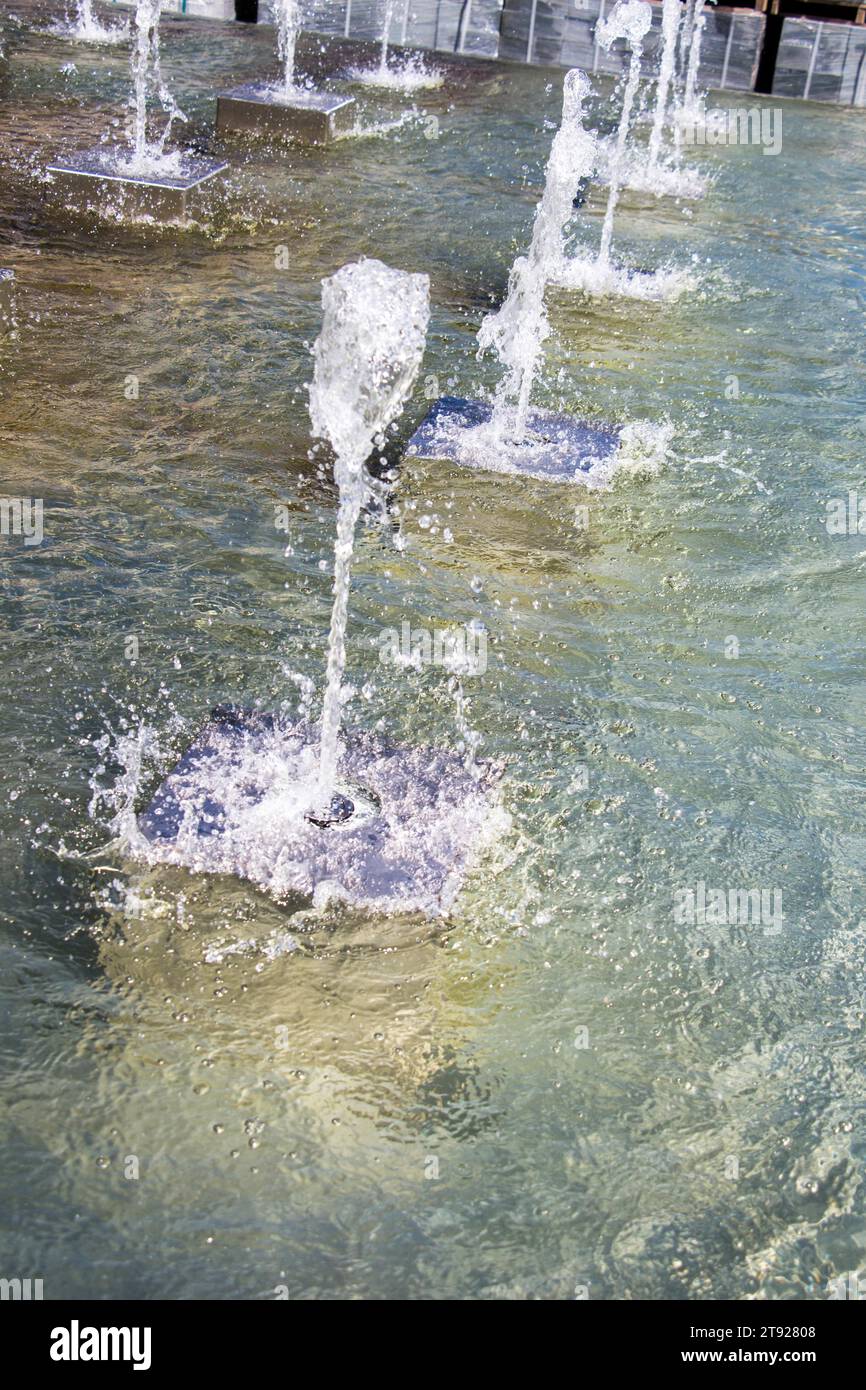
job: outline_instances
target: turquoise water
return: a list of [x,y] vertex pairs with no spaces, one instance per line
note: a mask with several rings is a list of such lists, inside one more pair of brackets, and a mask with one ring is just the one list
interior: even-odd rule
[[[362,252],[432,276],[429,350],[393,458],[438,389],[474,393],[496,379],[475,357],[474,333],[528,235],[560,96],[561,72],[470,66],[417,101],[417,120],[322,152],[221,146],[212,138],[213,91],[271,71],[272,31],[165,22],[164,74],[191,119],[184,138],[233,162],[205,224],[185,231],[98,225],[55,206],[33,171],[59,149],[95,142],[123,112],[125,51],[82,52],[7,18],[0,82],[0,148],[8,176],[0,219],[0,262],[17,271],[16,332],[0,345],[0,495],[44,498],[44,543],[1,537],[0,1007],[3,1059],[0,1274],[44,1278],[47,1298],[503,1298],[825,1298],[831,1278],[864,1269],[864,1025],[862,535],[828,535],[825,504],[863,486],[866,142],[860,112],[786,104],[782,154],[726,146],[699,153],[716,183],[691,209],[625,194],[614,245],[635,264],[689,266],[700,287],[669,307],[551,296],[554,328],[538,402],[601,419],[671,421],[676,435],[664,470],[599,493],[435,466],[399,466],[388,524],[371,515],[358,540],[349,633],[350,722],[406,740],[457,744],[460,724],[444,673],[394,671],[376,659],[380,629],[482,620],[488,628],[488,672],[466,686],[485,754],[509,760],[504,789],[513,825],[474,874],[446,924],[286,908],[238,882],[134,865],[112,846],[106,807],[89,812],[95,774],[110,788],[120,773],[102,739],[147,730],[170,762],[219,700],[296,708],[299,675],[321,686],[329,611],[335,488],[310,452],[305,393],[323,276]],[[690,924],[675,920],[675,894],[698,886],[781,895],[782,923]],[[397,120],[409,100],[359,91],[362,120]],[[575,245],[597,245],[603,195],[575,218]],[[160,774],[147,759],[137,789],[146,798]],[[610,124],[609,85],[602,85],[597,112]],[[52,11],[18,4],[22,21]]]

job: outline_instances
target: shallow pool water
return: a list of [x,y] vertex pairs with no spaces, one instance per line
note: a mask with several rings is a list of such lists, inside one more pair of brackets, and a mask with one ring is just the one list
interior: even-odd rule
[[[21,2],[2,22],[0,263],[16,271],[15,330],[0,342],[0,496],[44,499],[43,543],[0,535],[0,930],[4,1140],[0,1179],[0,1274],[44,1278],[46,1297],[215,1298],[788,1298],[825,1297],[832,1278],[864,1268],[864,828],[862,620],[865,537],[827,532],[827,502],[863,487],[866,144],[862,113],[788,103],[781,155],[728,146],[688,155],[715,176],[706,200],[688,205],[624,194],[613,246],[635,268],[684,267],[698,285],[671,305],[551,295],[553,338],[536,402],[601,421],[668,420],[676,433],[665,469],[599,492],[398,459],[432,397],[490,389],[497,373],[475,359],[475,331],[528,237],[561,92],[561,71],[451,64],[442,87],[410,96],[354,87],[366,136],[314,151],[215,141],[213,92],[276,72],[271,29],[165,20],[163,74],[190,120],[182,138],[232,164],[201,225],[184,230],[98,224],[55,205],[38,171],[56,152],[95,143],[124,118],[126,49],[85,50],[38,31],[57,9]],[[336,498],[322,455],[311,458],[306,398],[323,276],[362,253],[432,277],[428,356],[391,448],[390,518],[370,513],[358,539],[348,637],[349,722],[403,741],[456,746],[476,731],[485,755],[509,760],[503,786],[511,820],[444,923],[277,902],[239,882],[135,865],[111,846],[110,805],[91,806],[94,779],[117,791],[116,737],[142,747],[135,794],[146,798],[219,701],[289,710],[321,694]],[[382,629],[439,629],[476,620],[487,626],[487,672],[465,681],[462,710],[443,670],[381,664]],[[681,921],[678,893],[763,889],[761,920]],[[598,191],[574,220],[573,250],[597,247],[604,202]],[[303,41],[305,70],[348,68],[356,50]],[[617,109],[601,80],[594,110],[607,129]]]

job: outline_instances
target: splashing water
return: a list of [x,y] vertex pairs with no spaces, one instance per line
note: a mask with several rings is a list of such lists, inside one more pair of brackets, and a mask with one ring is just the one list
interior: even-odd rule
[[623,99],[623,103],[611,165],[608,201],[602,231],[598,259],[601,266],[609,266],[615,212],[621,188],[625,153],[635,96],[640,78],[643,44],[643,40],[652,23],[652,9],[644,0],[619,0],[609,16],[596,26],[596,39],[607,52],[618,38],[626,39],[630,50],[629,68]]
[[369,68],[352,68],[347,71],[347,79],[359,84],[399,92],[409,93],[437,88],[443,85],[443,76],[441,72],[428,66],[420,55],[411,54],[402,58],[398,65]]
[[546,286],[563,261],[563,236],[581,180],[593,172],[597,155],[596,138],[583,128],[583,104],[591,86],[584,72],[574,69],[565,74],[562,121],[552,144],[546,171],[544,192],[536,212],[528,255],[518,258],[511,269],[507,296],[499,310],[486,316],[478,332],[479,355],[492,348],[506,368],[495,395],[493,414],[489,424],[478,428],[491,432],[497,442],[519,443],[525,438],[527,412],[544,342],[550,331],[545,301]]
[[429,315],[429,277],[391,269],[377,260],[361,259],[323,281],[323,326],[313,349],[315,367],[310,392],[310,411],[313,433],[329,442],[335,454],[334,472],[339,494],[334,576],[334,601],[331,620],[322,718],[317,805],[330,808],[336,775],[345,657],[345,637],[355,529],[368,488],[365,463],[373,447],[400,412],[410,391],[423,355]]
[[397,0],[386,0],[378,67],[371,68],[351,68],[347,74],[350,80],[364,85],[397,91],[410,92],[442,86],[443,76],[436,68],[429,68],[419,54],[406,55],[397,65],[390,65],[388,59],[390,40]]
[[[136,175],[153,175],[179,172],[183,164],[180,152],[166,153],[164,148],[174,120],[186,118],[163,83],[160,68],[159,26],[160,16],[160,0],[137,0],[133,43],[130,60],[132,79],[132,149],[129,155],[118,159],[117,166],[121,172]],[[155,141],[147,141],[147,114],[148,96],[154,93],[169,117],[161,137]]]
[[96,44],[118,44],[128,37],[128,26],[125,22],[111,26],[103,26],[93,13],[93,0],[77,0],[75,20],[70,25],[68,21],[52,26],[50,31],[61,37],[70,38],[77,42]]
[[185,733],[182,721],[173,714],[162,732],[151,724],[122,719],[119,727],[100,736],[93,744],[99,760],[90,780],[91,798],[88,815],[95,820],[100,811],[107,812],[109,827],[116,842],[132,853],[140,853],[148,848],[137,823],[136,804],[144,784],[156,774],[165,776],[176,759],[174,745]]

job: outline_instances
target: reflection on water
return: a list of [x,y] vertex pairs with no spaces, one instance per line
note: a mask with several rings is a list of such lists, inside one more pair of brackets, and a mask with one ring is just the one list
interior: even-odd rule
[[[551,296],[552,329],[537,403],[614,421],[670,418],[677,432],[665,470],[591,495],[530,480],[411,464],[391,484],[395,515],[359,526],[348,653],[351,722],[410,742],[455,745],[459,718],[445,672],[380,664],[381,629],[485,623],[488,671],[465,685],[483,756],[507,759],[506,793],[513,824],[443,925],[274,902],[238,882],[128,864],[87,809],[105,731],[158,727],[170,763],[221,701],[297,713],[310,680],[321,694],[336,494],[322,456],[310,453],[305,391],[323,276],[362,253],[432,277],[429,349],[391,458],[438,394],[491,388],[496,372],[475,360],[475,333],[528,237],[562,85],[543,71],[482,68],[415,96],[357,90],[365,121],[396,121],[414,101],[419,117],[380,136],[319,151],[218,143],[212,135],[214,91],[275,73],[272,32],[165,20],[164,71],[201,153],[228,154],[233,168],[207,222],[186,232],[97,224],[53,206],[38,171],[59,148],[93,145],[126,117],[124,47],[81,49],[29,26],[58,18],[55,7],[22,3],[3,20],[0,149],[8,174],[0,224],[1,263],[16,270],[16,334],[0,343],[0,496],[44,499],[44,543],[0,537],[3,662],[0,672],[0,979],[5,1149],[0,1179],[2,1269],[45,1278],[46,1296],[268,1298],[279,1284],[296,1296],[531,1297],[765,1297],[823,1296],[829,1278],[862,1268],[864,1067],[862,679],[855,636],[862,607],[863,538],[827,535],[824,502],[857,487],[862,469],[861,323],[864,159],[854,112],[791,106],[780,157],[730,146],[700,152],[714,183],[699,205],[622,195],[616,239],[631,264],[693,263],[701,288],[673,305]],[[748,922],[676,922],[673,894],[697,886],[782,892],[782,933]],[[575,223],[573,253],[597,244],[605,196],[596,190]],[[300,45],[302,71],[346,70],[349,49]]]

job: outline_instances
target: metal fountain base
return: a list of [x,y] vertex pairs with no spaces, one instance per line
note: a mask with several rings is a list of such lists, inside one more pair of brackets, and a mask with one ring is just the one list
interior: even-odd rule
[[275,93],[275,89],[264,84],[246,84],[218,96],[216,124],[219,131],[275,136],[307,144],[327,144],[351,130],[354,123],[355,99],[324,92],[297,90],[288,101],[280,100]]
[[0,268],[0,328],[7,325],[12,312],[14,291],[15,275],[13,270]]
[[193,156],[184,157],[181,171],[176,174],[154,176],[134,175],[118,172],[111,152],[98,148],[72,154],[47,167],[61,196],[88,211],[104,211],[109,207],[120,215],[132,218],[149,217],[156,221],[185,221],[194,210],[198,192],[203,184],[228,167],[227,163]]
[[178,864],[194,872],[234,875],[253,882],[279,899],[299,894],[322,906],[332,899],[376,912],[446,914],[480,848],[504,816],[494,791],[503,767],[486,761],[467,771],[458,755],[435,747],[398,747],[359,731],[345,737],[338,790],[326,812],[311,812],[303,795],[317,766],[319,731],[306,723],[283,724],[277,716],[221,705],[212,711],[211,720],[160,786],[138,821],[141,839],[133,849],[150,863]]
[[591,425],[568,416],[538,409],[528,411],[526,437],[519,442],[498,442],[479,428],[489,424],[493,409],[485,403],[447,396],[436,401],[408,443],[406,457],[429,461],[450,461],[462,466],[555,481],[590,481],[606,473],[619,448],[621,432],[618,427]]

